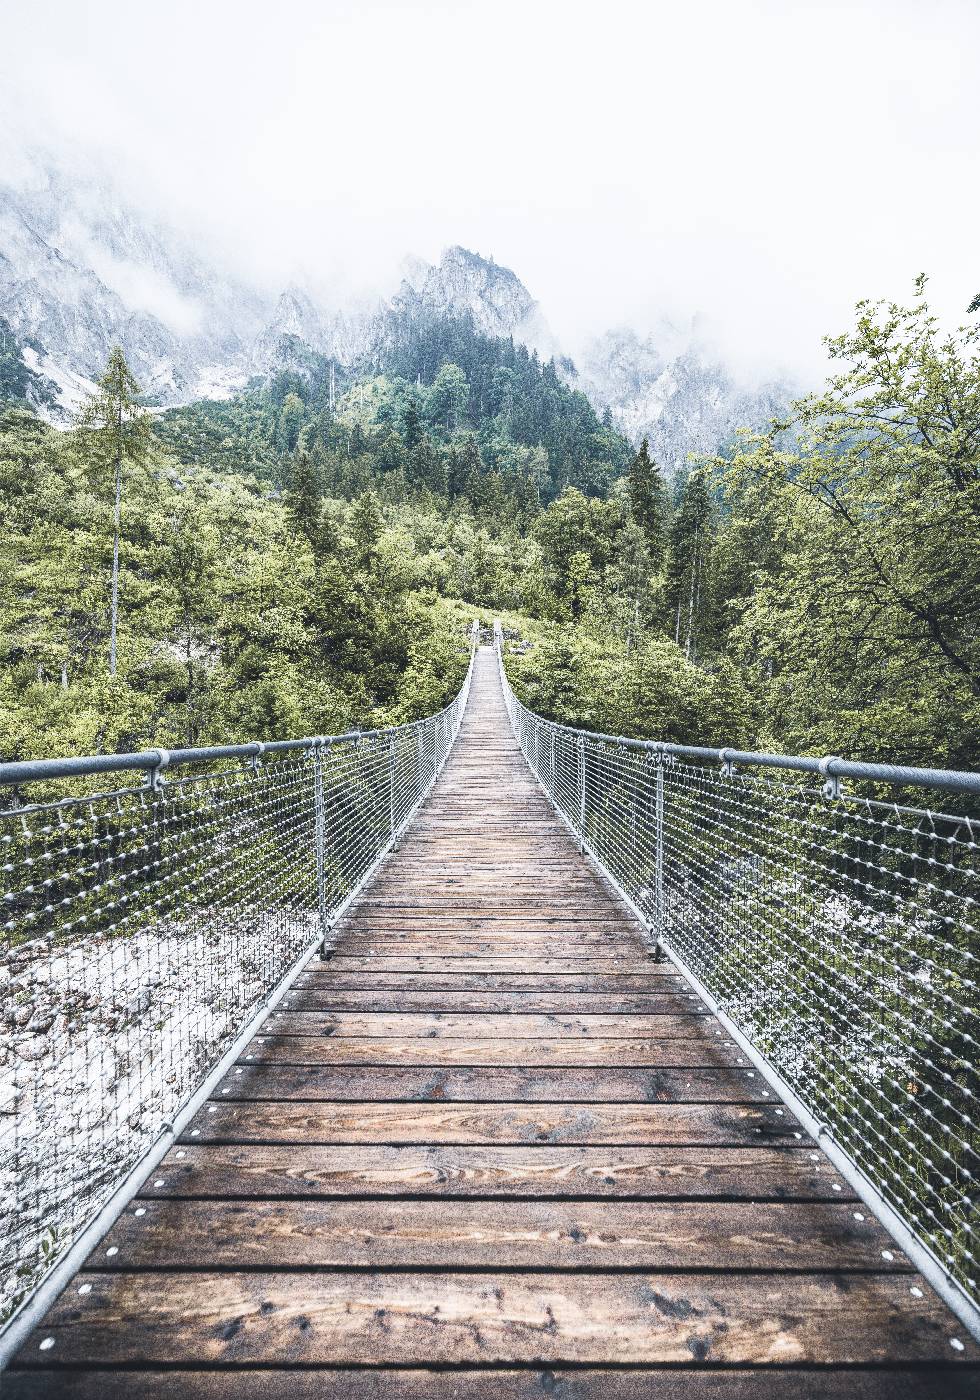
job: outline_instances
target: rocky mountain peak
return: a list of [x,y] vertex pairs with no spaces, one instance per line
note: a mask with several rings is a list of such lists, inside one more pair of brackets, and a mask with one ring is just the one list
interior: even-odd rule
[[348,367],[382,365],[402,323],[465,316],[483,336],[512,338],[558,363],[559,371],[601,410],[609,408],[618,427],[636,442],[645,435],[667,471],[682,466],[689,452],[712,452],[740,426],[758,426],[790,396],[784,385],[770,384],[751,392],[738,387],[721,362],[699,343],[694,324],[686,330],[664,322],[644,336],[633,330],[612,330],[588,346],[577,368],[565,358],[534,297],[513,270],[459,244],[448,246],[435,264],[414,257],[404,260],[400,290],[392,300],[327,306],[304,286],[290,285],[274,300],[205,259],[188,239],[130,207],[116,192],[96,182],[42,169],[28,187],[0,186],[0,312],[5,336],[16,338],[33,383],[50,382],[42,406],[53,417],[71,410],[92,386],[114,344],[120,344],[148,396],[162,405],[203,397],[227,398],[256,374],[269,375],[284,367],[301,371],[311,352],[333,357]]
[[515,337],[538,348],[538,342],[550,338],[538,304],[518,277],[512,270],[459,245],[445,249],[437,265],[428,265],[414,259],[395,301],[404,312],[424,316],[468,316],[480,334],[492,337]]

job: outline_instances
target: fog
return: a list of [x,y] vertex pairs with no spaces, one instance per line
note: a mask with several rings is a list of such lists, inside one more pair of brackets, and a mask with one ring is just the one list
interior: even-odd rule
[[61,161],[108,171],[127,198],[168,219],[224,264],[272,288],[299,277],[335,298],[392,286],[399,261],[410,252],[434,261],[447,244],[460,243],[515,268],[563,343],[575,350],[589,336],[619,323],[654,332],[663,318],[699,328],[745,377],[782,370],[810,376],[821,363],[820,336],[846,328],[858,297],[909,296],[916,273],[928,272],[932,299],[946,319],[957,320],[980,285],[977,250],[980,5],[952,0],[859,0],[855,3],[573,3],[443,0],[283,0],[275,6],[244,0],[133,6],[109,0],[6,0],[0,61],[0,178],[16,178],[26,149],[47,148]]

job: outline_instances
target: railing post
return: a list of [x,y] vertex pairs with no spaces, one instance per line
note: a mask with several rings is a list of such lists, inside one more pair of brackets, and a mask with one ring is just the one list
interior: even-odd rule
[[656,938],[653,956],[656,961],[664,961],[666,957],[662,941],[665,925],[664,890],[664,755],[662,750],[657,750],[657,766],[655,808],[655,902]]
[[396,848],[395,838],[396,834],[395,795],[395,740],[394,735],[390,735],[388,744],[389,788],[389,803],[390,837],[392,848]]
[[328,954],[327,942],[330,931],[326,893],[325,867],[326,828],[323,770],[323,740],[315,740],[313,747],[314,777],[314,837],[316,884],[320,934],[322,942],[321,957]]
[[580,736],[578,740],[580,784],[580,807],[579,816],[580,850],[584,855],[585,847],[586,786],[586,766],[585,757],[586,753],[584,737]]

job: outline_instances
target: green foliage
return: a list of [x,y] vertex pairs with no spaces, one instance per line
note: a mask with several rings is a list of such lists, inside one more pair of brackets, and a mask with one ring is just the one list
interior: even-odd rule
[[[330,407],[328,362],[295,346],[286,370],[225,403],[197,403],[155,417],[151,440],[115,440],[106,404],[75,432],[55,433],[24,407],[0,408],[0,490],[7,530],[0,539],[0,699],[6,713],[3,756],[178,745],[324,732],[416,717],[447,702],[458,680],[466,622],[500,615],[527,644],[511,658],[519,689],[542,712],[583,727],[666,739],[963,766],[980,762],[980,325],[943,337],[930,316],[920,288],[913,307],[861,304],[854,331],[829,343],[841,372],[768,433],[745,438],[731,455],[691,465],[668,491],[644,444],[634,453],[546,366],[521,347],[477,336],[465,321],[403,326],[379,373],[337,372],[338,400]],[[118,445],[127,464],[120,504],[119,668],[108,674],[113,528],[112,470]],[[122,428],[143,433],[130,383]]]
[[666,487],[658,466],[650,456],[648,440],[644,437],[639,450],[631,460],[626,479],[630,508],[634,520],[643,533],[651,560],[655,564],[659,564],[662,558],[667,514]]
[[844,366],[823,392],[797,403],[795,420],[747,442],[731,463],[716,463],[733,512],[725,533],[749,533],[745,513],[764,510],[775,545],[763,546],[754,571],[743,575],[741,615],[731,613],[730,653],[750,677],[771,732],[787,744],[899,761],[973,766],[980,757],[976,736],[980,705],[980,326],[942,335],[924,300],[924,278],[912,306],[860,303],[855,331],[827,342],[832,356]]

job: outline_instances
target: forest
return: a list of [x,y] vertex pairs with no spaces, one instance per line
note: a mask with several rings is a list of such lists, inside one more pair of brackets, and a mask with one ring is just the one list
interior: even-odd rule
[[[0,759],[132,750],[337,732],[421,717],[451,699],[462,673],[464,625],[498,616],[523,644],[511,662],[515,687],[540,713],[588,729],[678,741],[954,767],[976,767],[980,754],[980,323],[946,333],[931,314],[922,277],[908,303],[860,303],[851,329],[828,340],[830,378],[763,433],[744,433],[668,481],[644,444],[630,444],[562,378],[562,368],[511,342],[480,336],[466,320],[407,321],[372,364],[345,370],[294,341],[281,371],[229,400],[148,411],[118,350],[94,396],[68,431],[51,428],[27,402],[28,373],[4,336],[0,380],[0,488],[5,526],[0,544]],[[118,470],[118,570],[113,568]]]

